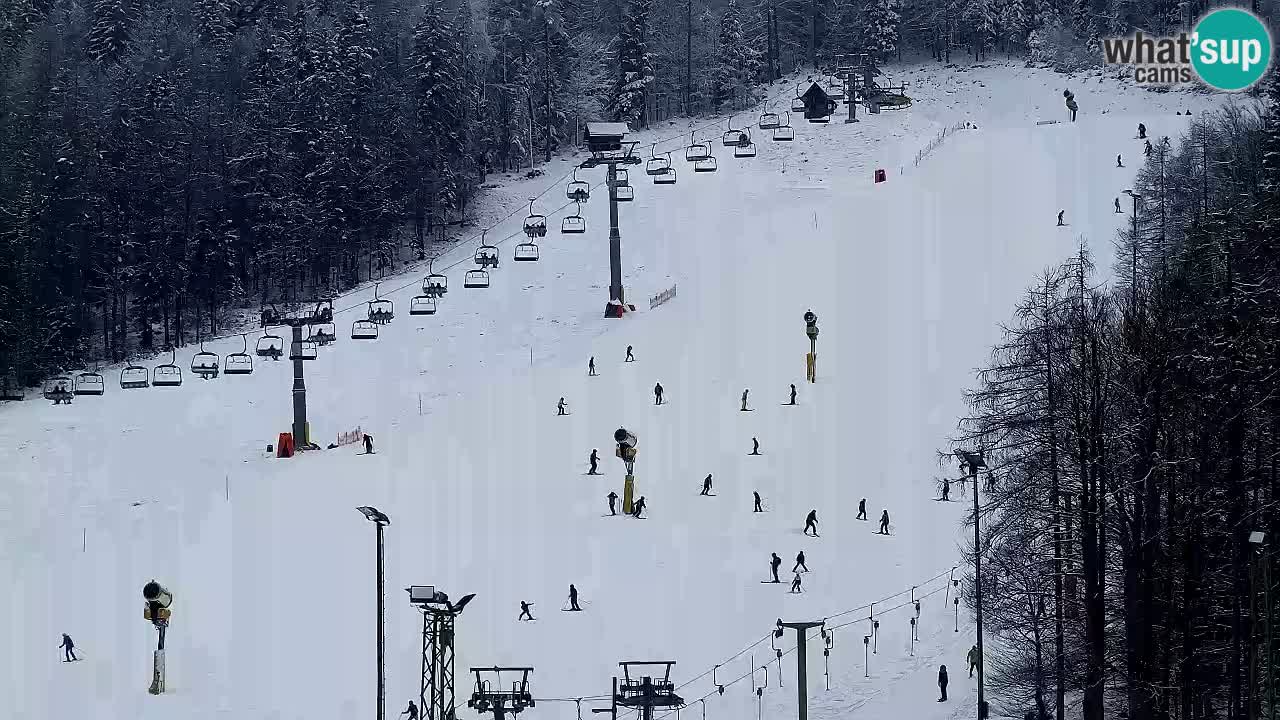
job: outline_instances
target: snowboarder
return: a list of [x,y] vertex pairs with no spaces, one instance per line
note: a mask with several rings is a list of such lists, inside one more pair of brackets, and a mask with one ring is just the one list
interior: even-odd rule
[[969,677],[972,678],[975,669],[979,668],[981,661],[981,656],[977,646],[975,643],[968,652],[966,656],[966,659],[969,664]]
[[1145,124],[1139,122],[1138,127],[1138,139],[1146,139],[1146,129]]
[[1065,104],[1070,113],[1071,122],[1075,122],[1078,109],[1078,106],[1074,98],[1074,94],[1069,90],[1064,90],[1064,94]]
[[753,449],[750,454],[753,455],[760,455],[759,448],[759,443],[757,438],[753,437]]
[[810,511],[806,518],[803,533],[807,535],[809,534],[810,529],[812,529],[814,537],[818,537],[816,509]]
[[809,572],[805,560],[804,552],[801,551],[797,554],[795,563],[792,572],[797,572],[798,568],[802,572]]
[[365,450],[365,454],[374,454],[373,440],[372,436],[367,434],[363,434],[363,442]]
[[531,605],[533,604],[522,600],[521,602],[520,600],[521,614],[518,619],[522,620],[532,621],[536,619],[531,614]]
[[791,585],[790,592],[794,594],[801,592],[801,587],[802,581],[800,573],[795,573],[793,581]]
[[558,411],[557,415],[562,416],[566,415],[566,404],[565,400],[562,396],[558,401],[557,408]]
[[418,720],[419,716],[419,712],[418,708],[414,702],[411,699],[408,703],[408,707],[399,716],[408,716],[408,720]]
[[633,516],[638,519],[640,518],[646,504],[645,497],[641,496],[633,505]]
[[578,592],[575,586],[571,583],[569,587],[569,601],[570,605],[569,610],[574,611],[582,611],[578,603]]
[[778,574],[779,569],[782,562],[779,556],[775,553],[771,553],[771,560],[770,565],[773,578],[771,582],[776,583],[781,583]]
[[1057,226],[1065,226],[1064,217],[1065,210],[1060,210],[1057,216]]
[[705,496],[709,496],[712,488],[712,474],[708,474],[704,479],[702,489],[700,495]]
[[741,398],[741,411],[748,411],[747,403],[748,399],[749,389],[744,389]]
[[612,491],[607,495],[607,499],[611,516],[616,516],[615,503],[618,497],[616,493]]
[[590,468],[588,474],[591,475],[596,475],[600,474],[598,471],[598,449],[593,449],[589,457]]
[[790,386],[790,398],[789,405],[796,405],[796,397],[797,393],[795,384],[793,382]]
[[655,405],[661,405],[663,401],[663,388],[660,383],[656,383],[654,387]]
[[63,661],[69,662],[78,660],[74,652],[74,643],[68,634],[64,633],[62,635],[62,644],[58,647],[64,650],[65,660]]
[[947,693],[948,677],[946,667],[947,666],[943,665],[940,668],[938,675],[938,684],[940,689],[941,695],[938,702],[947,702]]
[[1121,168],[1125,167],[1124,166],[1122,162],[1121,155],[1122,154],[1117,154],[1116,159],[1116,167]]
[[944,476],[942,483],[942,495],[941,499],[944,501],[949,501],[950,479]]
[[1153,149],[1152,145],[1149,140],[1145,140],[1144,152],[1145,156],[1149,157],[1152,153]]
[[760,495],[757,491],[753,491],[754,503],[754,507],[753,512],[760,513],[758,512],[763,512],[762,507],[762,500]]
[[1118,196],[1114,200],[1114,214],[1118,214],[1122,213]]
[[880,528],[878,532],[880,534],[889,535],[889,529],[888,531],[890,520],[889,515],[886,508],[882,513],[880,520]]
[[868,518],[866,512],[866,499],[862,498],[859,502],[858,509],[858,513],[856,519],[863,520],[867,520]]
[[624,362],[634,362],[633,349],[631,345],[628,345],[626,349],[626,356]]
[[596,376],[597,374],[595,366],[594,356],[589,357],[589,376]]

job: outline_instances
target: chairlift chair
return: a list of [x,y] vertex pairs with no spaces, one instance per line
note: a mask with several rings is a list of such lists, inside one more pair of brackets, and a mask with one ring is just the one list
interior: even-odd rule
[[150,372],[146,367],[134,365],[130,359],[121,373],[120,378],[120,387],[123,389],[138,389],[150,387]]
[[392,301],[384,299],[380,299],[378,293],[380,283],[376,283],[374,299],[368,302],[368,320],[372,321],[379,324],[386,324],[391,322],[394,317],[394,305]]
[[740,145],[734,148],[734,158],[750,158],[756,156],[756,146],[752,142],[745,145]]
[[176,349],[171,348],[171,359],[169,363],[157,365],[153,370],[152,375],[152,385],[156,387],[174,387],[182,385],[182,374],[181,369],[176,363]]
[[530,209],[528,217],[524,220],[523,229],[525,234],[531,239],[545,237],[547,232],[546,216],[542,214],[534,213],[533,206],[536,198],[530,198],[529,203]]
[[716,172],[718,168],[718,164],[716,158],[713,156],[710,156],[698,161],[694,165],[694,170],[699,173],[710,172]]
[[429,261],[429,273],[424,279],[422,287],[423,294],[434,298],[443,297],[447,292],[447,276],[432,272],[432,265],[433,261]]
[[64,403],[70,404],[74,396],[73,390],[74,386],[74,381],[70,377],[64,375],[51,378],[46,380],[43,385],[43,395],[45,399],[53,401],[55,405]]
[[435,297],[426,295],[420,295],[412,298],[410,308],[410,316],[434,315],[437,310],[437,306]]
[[767,104],[765,110],[761,115],[757,126],[762,130],[772,130],[780,125],[780,119],[778,113],[767,112]]
[[672,185],[677,183],[677,173],[675,167],[668,167],[666,172],[660,175],[655,175],[653,181],[655,185]]
[[251,355],[247,353],[247,337],[242,333],[242,351],[237,353],[231,353],[225,356],[223,372],[228,375],[244,375],[251,374],[253,370],[253,360]]
[[255,352],[259,357],[266,357],[278,361],[283,354],[284,342],[283,337],[267,332],[257,341]]
[[802,113],[805,109],[805,105],[800,88],[801,86],[797,85],[795,98],[793,98],[791,105],[791,112]]
[[615,173],[614,182],[615,186],[624,187],[629,186],[629,171],[625,168],[616,168]]
[[261,327],[265,328],[274,325],[279,325],[281,318],[279,311],[272,305],[264,305],[261,310],[260,315],[260,319]]
[[489,274],[485,269],[468,270],[464,276],[464,288],[487,288],[490,286],[489,281]]
[[569,200],[584,202],[588,200],[590,195],[590,187],[589,182],[578,180],[576,175],[578,167],[573,169],[573,179],[567,186],[566,194]]
[[330,322],[326,323],[321,323],[310,329],[308,335],[308,340],[313,342],[322,347],[336,342],[336,327],[334,323]]
[[565,234],[580,234],[585,233],[586,225],[585,218],[581,215],[580,208],[580,203],[575,202],[575,212],[562,219],[561,231]]
[[332,322],[333,316],[332,300],[325,299],[320,301],[312,312],[308,321],[311,324],[315,324]]
[[75,380],[74,390],[74,394],[78,396],[100,396],[105,394],[105,383],[102,375],[95,371],[88,371],[78,374]]
[[732,124],[733,115],[731,115],[728,122],[728,128],[722,135],[722,145],[726,147],[735,147],[745,143],[750,143],[750,139],[749,132],[745,129],[733,129]]
[[476,252],[474,256],[475,263],[482,269],[486,269],[489,267],[498,268],[500,258],[499,249],[495,246],[487,244],[485,237],[487,230],[482,230],[482,237],[481,244]]
[[379,336],[379,329],[378,324],[370,320],[358,320],[354,322],[351,333],[352,340],[376,340]]
[[536,262],[539,258],[539,246],[533,242],[519,243],[515,246],[513,254],[513,260],[517,262]]
[[318,346],[316,342],[309,340],[302,340],[300,341],[291,341],[290,345],[289,360],[295,360],[308,361],[317,359],[318,355]]
[[691,140],[685,151],[685,158],[687,162],[697,162],[711,156],[711,149],[709,143],[699,143],[694,138],[694,134],[691,132]]
[[220,357],[215,353],[205,350],[202,339],[200,344],[201,350],[193,356],[191,367],[192,373],[199,376],[205,380],[218,378],[220,370]]
[[652,176],[663,175],[670,167],[670,160],[669,155],[665,157],[656,156],[656,142],[651,148],[651,155],[646,164],[646,174]]
[[622,185],[614,187],[614,199],[619,202],[630,202],[634,200],[634,188],[629,185]]
[[794,141],[794,129],[790,123],[790,113],[786,113],[780,123],[773,131],[773,141]]
[[16,373],[11,371],[0,375],[0,401],[21,401],[25,399],[25,391]]

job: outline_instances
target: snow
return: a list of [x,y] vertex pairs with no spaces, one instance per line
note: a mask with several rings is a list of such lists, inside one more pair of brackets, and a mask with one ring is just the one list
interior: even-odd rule
[[[616,321],[600,317],[608,287],[607,204],[599,186],[584,209],[588,234],[563,237],[556,230],[569,158],[544,166],[548,176],[500,186],[482,216],[495,219],[539,192],[551,227],[538,263],[511,263],[522,212],[488,233],[504,254],[489,290],[463,290],[462,276],[478,243],[463,243],[434,262],[451,287],[436,316],[412,319],[406,311],[423,273],[382,283],[398,314],[373,343],[347,339],[373,289],[336,301],[339,341],[306,367],[312,440],[322,445],[358,425],[375,437],[377,454],[361,456],[359,444],[278,461],[262,452],[291,423],[291,363],[256,358],[253,375],[200,381],[188,371],[196,347],[179,350],[183,387],[121,391],[111,370],[107,395],[56,407],[40,400],[0,407],[0,576],[12,579],[0,597],[8,651],[0,655],[0,695],[15,720],[368,718],[374,703],[374,529],[354,508],[368,503],[387,513],[387,705],[393,715],[417,692],[420,620],[401,588],[420,583],[476,597],[458,621],[458,707],[467,718],[471,665],[532,665],[536,698],[605,696],[619,660],[673,659],[681,694],[713,718],[794,716],[794,631],[782,637],[782,687],[774,659],[761,697],[750,692],[773,655],[767,634],[776,619],[859,622],[837,629],[826,679],[820,639],[807,644],[811,717],[950,717],[972,708],[974,688],[963,669],[973,630],[962,607],[957,631],[948,587],[966,503],[936,503],[937,456],[963,409],[961,396],[1021,293],[1040,270],[1088,244],[1106,268],[1115,229],[1129,219],[1111,206],[1139,167],[1138,121],[1155,137],[1181,134],[1187,121],[1173,110],[1213,106],[1211,96],[1143,93],[1109,77],[1073,78],[996,61],[980,66],[886,68],[916,101],[912,108],[817,127],[793,115],[796,142],[778,145],[758,136],[759,157],[740,161],[716,142],[720,171],[696,175],[678,159],[679,185],[656,188],[635,171],[636,200],[620,207],[625,285],[638,311]],[[155,577],[176,594],[167,645],[168,693],[148,696],[154,632],[142,618],[141,585]],[[623,484],[611,434],[621,425],[638,434],[637,494],[647,497],[647,520],[607,516],[605,495]],[[789,564],[800,549],[808,556],[803,595],[766,583],[770,551]],[[817,384],[804,383],[804,310],[819,315]],[[669,137],[677,159],[689,135],[683,122],[633,136],[643,144]],[[910,161],[941,129],[966,119],[980,128],[953,133],[916,169]],[[1037,126],[1036,121],[1063,118],[1060,90],[1069,83],[1082,106],[1079,122]],[[882,626],[867,670],[861,641],[872,601]],[[529,712],[533,718],[576,718],[575,702],[545,702]],[[61,632],[70,633],[86,661],[58,664]],[[950,703],[935,703],[937,665],[951,670]],[[909,643],[912,592],[923,598],[918,643]],[[560,613],[570,582],[578,587],[586,613]],[[679,295],[651,312],[642,300],[678,283]],[[817,508],[821,538],[801,536],[804,515]],[[881,508],[892,515],[892,537],[873,534]],[[600,449],[602,478],[585,476],[590,449]],[[532,601],[536,623],[516,622],[520,600]],[[241,349],[236,337],[206,346],[221,355]],[[706,473],[714,473],[716,498],[697,496]],[[768,513],[751,513],[751,490],[761,491]],[[783,407],[791,382],[799,389],[799,406]],[[870,523],[851,519],[865,496]],[[653,383],[665,387],[665,405],[653,406]],[[889,168],[889,182],[872,184],[873,169]],[[718,695],[709,671],[722,683],[744,678]],[[786,104],[795,81],[774,88]],[[747,387],[753,413],[737,409]],[[572,414],[555,417],[561,395]],[[754,435],[764,455],[747,456]],[[604,170],[579,173],[599,184]],[[600,377],[585,375],[592,354]],[[1059,208],[1070,225],[1053,227]],[[1133,159],[1115,169],[1117,151]]]

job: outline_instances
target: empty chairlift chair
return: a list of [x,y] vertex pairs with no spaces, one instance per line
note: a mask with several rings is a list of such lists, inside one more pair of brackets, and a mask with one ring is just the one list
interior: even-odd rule
[[780,121],[780,123],[773,131],[773,141],[790,141],[794,140],[794,129],[790,124],[790,113],[786,113]]
[[376,283],[375,286],[374,300],[368,301],[368,320],[378,324],[389,324],[394,318],[394,304],[389,300],[379,298],[378,292],[380,283]]
[[379,336],[379,329],[378,324],[370,320],[358,320],[353,323],[350,337],[354,340],[376,340]]
[[[299,341],[291,341],[290,346],[289,360],[295,360],[308,361],[317,359],[318,355],[318,346],[314,341],[308,340],[301,340]],[[374,326],[376,338],[377,326],[375,322]]]
[[669,156],[665,157],[656,156],[656,142],[651,148],[651,156],[646,163],[645,171],[648,176],[657,176],[665,174],[671,165]]
[[265,357],[276,361],[280,360],[283,355],[284,347],[284,342],[282,337],[268,332],[264,332],[263,336],[259,338],[256,345],[255,352],[259,357]]
[[575,167],[573,171],[573,179],[568,185],[566,189],[566,195],[569,200],[580,202],[585,202],[589,199],[590,193],[590,185],[585,181],[578,180],[576,174],[578,169]]
[[201,350],[193,358],[191,364],[191,370],[193,374],[197,375],[206,380],[211,379],[216,379],[220,371],[220,358],[216,353],[205,351],[202,340],[200,344]]
[[176,349],[171,348],[171,362],[158,365],[153,369],[152,376],[152,385],[156,387],[174,387],[182,385],[182,372],[180,367],[176,363]]
[[573,214],[569,215],[562,219],[561,232],[565,234],[581,234],[585,232],[586,228],[585,218],[581,215],[580,208],[580,203],[575,202],[575,210]]
[[150,387],[150,371],[145,367],[136,365],[130,360],[121,372],[120,379],[120,387],[123,389],[138,389]]
[[778,127],[780,123],[780,118],[778,114],[773,112],[769,112],[767,102],[764,109],[761,114],[758,123],[758,127],[762,130],[772,130]]
[[805,109],[805,103],[801,93],[801,85],[797,85],[796,91],[796,95],[793,99],[791,105],[791,112],[803,113]]
[[700,143],[695,140],[692,132],[691,134],[691,140],[685,151],[685,158],[687,162],[695,162],[706,159],[712,155],[709,143]]
[[732,124],[733,115],[729,117],[728,128],[722,135],[722,145],[726,147],[736,147],[743,144],[750,144],[750,133],[745,129],[733,129]]
[[709,156],[694,163],[694,171],[698,173],[717,172],[718,167],[717,159],[713,156]]
[[78,396],[100,396],[105,394],[105,383],[102,375],[95,371],[89,371],[78,374],[75,380],[74,394]]
[[315,342],[320,348],[336,342],[336,325],[331,322],[319,324],[309,328],[308,340]]
[[667,153],[667,165],[666,169],[663,173],[653,176],[653,181],[655,185],[672,185],[677,183],[677,175],[676,168],[670,164],[670,153]]
[[412,298],[410,308],[410,315],[415,316],[432,315],[436,314],[437,308],[436,298],[425,295],[419,295]]
[[242,351],[228,354],[224,359],[224,363],[223,372],[227,375],[244,375],[251,374],[253,370],[253,359],[251,355],[247,353],[247,336],[242,333]]

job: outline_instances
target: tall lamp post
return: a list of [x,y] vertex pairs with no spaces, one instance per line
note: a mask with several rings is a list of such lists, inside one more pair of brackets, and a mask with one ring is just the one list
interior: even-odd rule
[[[1256,633],[1259,623],[1257,607],[1258,585],[1262,585],[1264,606],[1265,628],[1262,633],[1261,643],[1255,637],[1250,644],[1255,648],[1250,670],[1250,687],[1255,688],[1251,699],[1248,716],[1252,720],[1264,716],[1261,711],[1262,697],[1256,690],[1259,686],[1258,681],[1259,663],[1265,664],[1266,674],[1265,684],[1267,688],[1267,717],[1274,717],[1274,691],[1275,681],[1272,660],[1272,618],[1270,596],[1269,549],[1266,542],[1266,532],[1253,530],[1247,538],[1253,552],[1253,561],[1251,565],[1251,589],[1250,598],[1251,620]],[[1263,649],[1261,654],[1255,649],[1261,644]]]
[[987,467],[982,450],[975,452],[960,450],[956,454],[961,461],[963,467],[967,467],[974,486],[973,498],[974,528],[975,545],[974,550],[975,576],[974,575],[976,604],[975,612],[977,648],[979,653],[977,692],[977,720],[987,720],[987,705],[984,694],[984,661],[983,638],[981,548],[980,537],[980,510],[977,486],[978,470]]
[[1125,189],[1123,193],[1130,196],[1132,200],[1131,229],[1131,312],[1136,311],[1137,303],[1137,268],[1138,246],[1138,231],[1137,227],[1138,215],[1138,208],[1142,195],[1131,189]]
[[376,586],[377,608],[377,683],[376,720],[385,720],[385,615],[384,588],[384,527],[390,524],[390,520],[384,513],[370,506],[361,506],[356,508],[376,526],[376,561],[377,569]]

